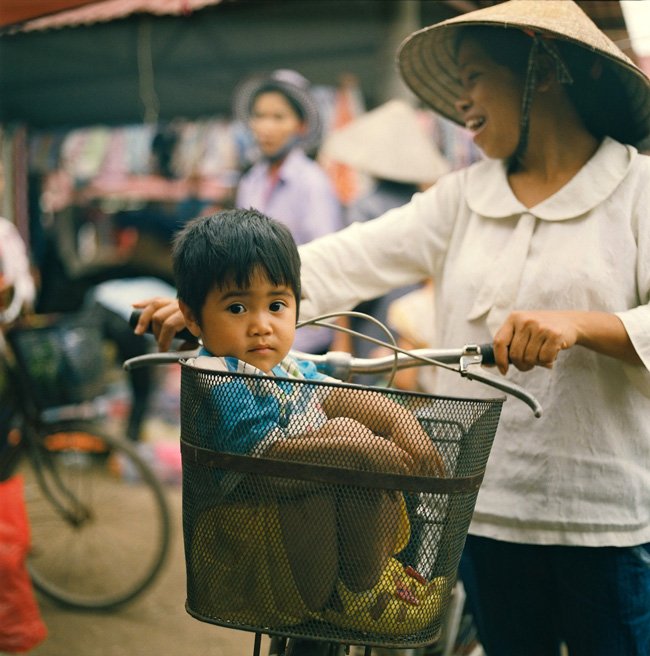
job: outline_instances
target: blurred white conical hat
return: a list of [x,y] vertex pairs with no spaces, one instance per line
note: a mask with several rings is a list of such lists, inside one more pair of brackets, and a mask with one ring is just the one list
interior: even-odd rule
[[392,100],[383,105],[362,115],[341,128],[330,133],[321,147],[321,154],[325,157],[337,161],[376,178],[408,183],[420,184],[432,183],[452,168],[432,142],[432,138],[423,129],[416,111],[406,101]]

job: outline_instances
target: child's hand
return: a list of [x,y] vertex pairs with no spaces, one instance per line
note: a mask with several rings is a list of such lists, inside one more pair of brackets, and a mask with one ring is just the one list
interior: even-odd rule
[[[432,475],[442,477],[446,475],[443,460],[430,438],[422,428],[415,415],[407,408],[393,401],[385,395],[373,391],[347,390],[333,390],[326,399],[324,405],[325,410],[331,418],[327,423],[345,420],[356,423],[359,430],[372,431],[373,435],[383,435],[387,441],[392,441],[401,451],[410,455],[410,473],[417,475]],[[349,416],[354,413],[354,418]]]
[[407,475],[416,474],[416,465],[411,455],[395,443],[389,440],[379,436],[373,436],[374,438],[372,445],[368,444],[368,449],[365,455],[365,465],[363,468],[372,471],[380,471],[384,473],[391,473]]
[[391,439],[400,445],[403,449],[409,453],[414,463],[414,474],[419,475],[445,477],[446,471],[443,460],[438,450],[427,434],[421,427],[414,415],[409,421],[400,421],[390,435]]

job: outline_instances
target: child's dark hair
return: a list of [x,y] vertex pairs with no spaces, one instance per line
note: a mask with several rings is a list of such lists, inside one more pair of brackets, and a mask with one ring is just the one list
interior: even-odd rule
[[210,216],[193,219],[175,236],[172,251],[173,265],[178,296],[189,308],[200,323],[203,305],[207,296],[214,287],[220,288],[232,283],[243,288],[249,287],[254,270],[262,268],[273,285],[288,285],[295,294],[297,311],[300,299],[300,260],[296,244],[288,228],[284,225],[253,209],[233,209],[218,212]]

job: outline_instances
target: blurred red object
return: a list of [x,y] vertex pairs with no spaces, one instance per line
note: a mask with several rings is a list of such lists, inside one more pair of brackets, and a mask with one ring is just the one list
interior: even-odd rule
[[16,476],[0,483],[0,651],[14,653],[29,651],[47,637],[47,629],[41,617],[25,562],[30,546],[30,534],[24,499],[24,483],[22,477]]

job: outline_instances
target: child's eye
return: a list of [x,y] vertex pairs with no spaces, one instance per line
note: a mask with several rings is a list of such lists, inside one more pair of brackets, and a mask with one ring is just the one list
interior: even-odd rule
[[286,307],[285,303],[281,301],[275,301],[270,304],[270,310],[273,312],[279,312],[285,307]]
[[244,312],[245,311],[245,307],[240,303],[234,303],[227,308],[230,313],[235,314],[239,314]]

